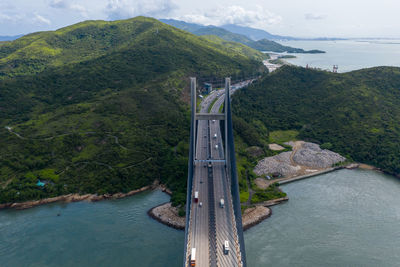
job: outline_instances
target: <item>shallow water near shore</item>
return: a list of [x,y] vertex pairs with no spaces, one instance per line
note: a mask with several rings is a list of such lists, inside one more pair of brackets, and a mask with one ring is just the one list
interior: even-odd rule
[[[400,261],[400,180],[374,171],[358,170],[342,170],[281,186],[289,195],[289,202],[274,207],[272,216],[260,224],[245,232],[248,267],[269,266],[397,266]],[[155,221],[147,216],[146,212],[151,208],[167,201],[170,197],[159,191],[151,191],[142,193],[125,199],[105,201],[93,203],[82,202],[66,204],[50,204],[22,211],[8,210],[0,210],[0,266],[173,266],[182,266],[184,232],[170,228]]]
[[374,266],[400,266],[400,179],[373,171],[361,170],[341,170],[282,186],[283,191],[287,192],[290,200],[286,203],[272,208],[272,216],[258,226],[247,231],[245,235],[248,266]]
[[66,204],[52,204],[36,207],[28,210],[18,211],[12,210],[0,211],[0,266],[120,266],[166,266],[164,262],[169,262],[173,266],[181,265],[183,253],[184,232],[173,229],[160,224],[147,216],[147,211],[154,206],[169,201],[169,196],[159,191],[152,191],[143,193],[124,199],[97,202],[95,203],[81,202]]

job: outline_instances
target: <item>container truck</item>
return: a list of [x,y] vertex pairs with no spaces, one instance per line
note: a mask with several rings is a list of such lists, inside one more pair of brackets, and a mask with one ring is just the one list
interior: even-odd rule
[[192,248],[191,252],[190,261],[190,266],[196,266],[196,248]]

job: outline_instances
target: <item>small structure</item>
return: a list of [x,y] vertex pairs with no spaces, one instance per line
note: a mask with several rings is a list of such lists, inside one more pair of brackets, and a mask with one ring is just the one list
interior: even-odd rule
[[40,187],[44,187],[45,185],[45,183],[44,183],[39,180],[38,181],[36,185]]

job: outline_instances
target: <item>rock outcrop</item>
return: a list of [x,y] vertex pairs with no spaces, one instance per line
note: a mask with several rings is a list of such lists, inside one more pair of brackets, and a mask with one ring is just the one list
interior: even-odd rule
[[314,143],[305,142],[293,155],[293,161],[297,164],[313,168],[323,169],[324,168],[328,168],[335,164],[339,162],[347,160],[339,154],[325,149],[321,149],[320,146]]

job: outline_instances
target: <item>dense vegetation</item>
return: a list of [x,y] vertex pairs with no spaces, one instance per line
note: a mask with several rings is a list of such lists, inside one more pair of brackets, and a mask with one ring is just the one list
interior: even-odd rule
[[168,20],[162,20],[164,22],[180,29],[186,30],[194,34],[201,36],[207,36],[212,35],[217,36],[229,42],[235,42],[240,43],[247,46],[260,51],[278,52],[299,53],[325,53],[324,51],[316,50],[305,51],[305,50],[282,45],[274,41],[263,39],[255,41],[244,35],[236,33],[234,33],[220,27],[212,26],[203,26],[195,24],[187,23],[182,21]]
[[[236,93],[232,103],[235,116],[247,127],[261,125],[270,131],[281,130],[295,130],[299,132],[298,138],[319,143],[356,161],[372,164],[390,173],[400,174],[400,68],[390,67],[379,67],[339,74],[290,66],[285,66],[271,74],[266,75],[255,84]],[[249,145],[258,145],[260,139],[254,136],[254,131],[240,131],[239,136]]]
[[[188,76],[195,76],[205,81],[211,76],[221,79],[226,76],[245,77],[265,71],[262,63],[251,58],[241,50],[201,38],[149,18],[138,17],[130,20],[112,22],[96,21],[83,22],[54,32],[44,32],[27,35],[15,41],[0,43],[0,137],[2,141],[0,148],[0,203],[30,200],[70,193],[108,193],[125,192],[150,184],[157,179],[166,184],[175,192],[172,199],[176,204],[185,201],[189,128],[188,91]],[[44,187],[36,186],[38,180],[46,183]]]

